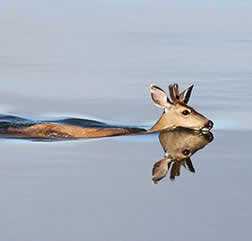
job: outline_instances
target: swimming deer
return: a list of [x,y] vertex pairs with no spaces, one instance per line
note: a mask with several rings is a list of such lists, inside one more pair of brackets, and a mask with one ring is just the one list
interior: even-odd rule
[[13,136],[23,136],[49,138],[74,138],[97,137],[101,137],[122,135],[126,135],[159,131],[169,128],[183,127],[197,130],[208,131],[213,127],[213,122],[197,112],[191,107],[187,105],[190,97],[193,86],[191,86],[179,94],[179,89],[177,84],[173,85],[169,85],[170,100],[167,94],[160,88],[155,85],[151,85],[151,96],[155,105],[164,109],[164,111],[161,117],[152,128],[148,130],[141,128],[136,128],[108,125],[98,121],[93,120],[77,119],[73,118],[54,121],[33,121],[13,116],[4,116],[0,117],[0,131],[1,133]]
[[164,158],[156,162],[153,167],[152,174],[152,180],[154,184],[158,183],[161,179],[165,177],[170,169],[170,179],[173,180],[175,179],[175,176],[179,176],[180,172],[181,166],[183,166],[194,174],[195,170],[192,163],[190,158],[194,153],[203,148],[209,143],[213,140],[213,136],[211,132],[203,133],[197,132],[187,129],[178,128],[173,130],[167,131],[162,131],[159,136],[159,140],[165,152]]

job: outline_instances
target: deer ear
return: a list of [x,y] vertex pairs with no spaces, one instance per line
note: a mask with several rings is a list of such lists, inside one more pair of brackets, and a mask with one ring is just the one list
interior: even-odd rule
[[190,158],[186,158],[185,161],[185,165],[187,169],[193,173],[195,173],[195,170],[192,163]]
[[169,108],[171,104],[171,103],[167,95],[162,89],[155,85],[151,85],[151,96],[154,103],[156,105],[159,107],[164,108]]
[[186,104],[187,104],[190,98],[193,87],[193,85],[183,91],[180,95],[179,97],[180,101],[181,101]]
[[152,170],[152,181],[155,185],[156,184],[163,178],[167,175],[171,162],[171,159],[169,159],[165,158],[165,159],[160,160],[155,163]]

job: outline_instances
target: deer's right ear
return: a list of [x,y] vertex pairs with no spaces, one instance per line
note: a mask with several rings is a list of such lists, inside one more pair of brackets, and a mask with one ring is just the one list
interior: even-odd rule
[[185,102],[183,103],[187,104],[190,98],[193,87],[193,85],[183,91],[180,95],[179,97],[180,101]]
[[164,108],[169,108],[171,104],[171,103],[167,95],[162,89],[155,85],[151,85],[151,96],[154,103],[156,105],[159,107]]

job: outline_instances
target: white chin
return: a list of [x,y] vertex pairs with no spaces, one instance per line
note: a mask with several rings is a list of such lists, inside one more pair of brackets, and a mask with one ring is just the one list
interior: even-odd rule
[[209,132],[209,129],[207,128],[202,128],[201,131],[204,132]]
[[201,129],[199,128],[195,128],[192,130],[199,131],[200,131],[204,133],[211,131],[207,128],[206,127],[202,128]]

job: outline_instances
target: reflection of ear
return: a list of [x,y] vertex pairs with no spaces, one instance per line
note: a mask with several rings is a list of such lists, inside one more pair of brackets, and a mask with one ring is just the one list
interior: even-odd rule
[[159,107],[164,108],[168,108],[171,104],[171,103],[166,93],[160,88],[154,85],[151,85],[151,96],[154,103],[156,105]]
[[171,162],[171,159],[169,159],[165,158],[165,159],[160,160],[155,163],[152,170],[152,181],[155,185],[156,184],[163,178],[167,175]]
[[195,170],[192,163],[190,158],[187,158],[183,161],[185,161],[185,167],[192,172],[195,173]]
[[193,85],[183,91],[180,95],[179,98],[180,96],[180,101],[181,101],[186,104],[187,104],[190,98],[193,87]]

